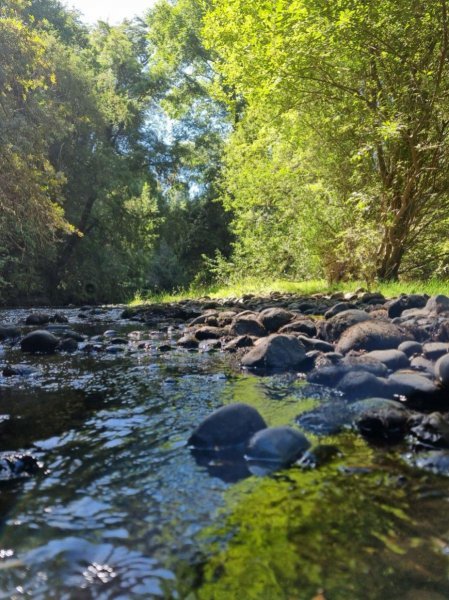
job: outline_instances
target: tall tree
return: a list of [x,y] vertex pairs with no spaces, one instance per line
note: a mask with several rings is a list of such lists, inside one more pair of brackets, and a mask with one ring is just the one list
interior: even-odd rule
[[449,206],[448,149],[448,20],[446,0],[432,2],[396,0],[367,1],[341,0],[330,3],[324,0],[280,0],[276,3],[216,0],[205,18],[204,34],[208,44],[221,58],[215,67],[252,108],[266,109],[274,120],[289,117],[300,123],[317,168],[311,167],[310,175],[325,185],[337,206],[362,208],[365,223],[370,223],[378,237],[375,258],[377,274],[382,278],[396,278],[405,255],[447,216]]

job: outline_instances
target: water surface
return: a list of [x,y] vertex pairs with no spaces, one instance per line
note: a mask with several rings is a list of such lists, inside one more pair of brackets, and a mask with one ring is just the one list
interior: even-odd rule
[[[110,599],[138,598],[339,600],[403,598],[407,600],[437,600],[449,597],[449,479],[414,470],[402,459],[407,447],[374,448],[352,432],[319,441],[338,445],[341,454],[314,471],[291,468],[266,477],[251,476],[243,462],[193,456],[184,443],[194,427],[215,408],[236,401],[255,405],[269,425],[294,424],[295,416],[316,404],[295,374],[259,378],[239,372],[233,359],[221,353],[157,350],[168,335],[116,320],[119,312],[109,311],[90,324],[79,321],[76,311],[67,311],[73,328],[93,335],[114,327],[122,336],[137,328],[131,350],[122,356],[80,353],[50,357],[24,357],[17,348],[6,349],[5,362],[26,362],[40,367],[43,375],[31,378],[0,378],[0,414],[10,418],[0,424],[2,450],[28,450],[45,465],[40,475],[0,488],[0,598]],[[15,322],[26,314],[20,311],[4,311],[0,321]]]

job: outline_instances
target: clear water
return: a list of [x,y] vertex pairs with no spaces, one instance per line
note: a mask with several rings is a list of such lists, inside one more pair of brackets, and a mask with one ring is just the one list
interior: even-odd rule
[[[163,353],[156,350],[167,335],[142,328],[139,335],[148,345],[119,357],[105,354],[44,357],[24,357],[17,349],[7,349],[5,361],[39,365],[44,375],[28,379],[0,377],[0,414],[10,417],[0,425],[0,449],[29,450],[46,467],[40,475],[0,487],[0,598],[111,599],[139,598],[336,600],[373,599],[440,600],[449,596],[449,479],[414,470],[402,459],[407,447],[373,448],[352,432],[319,441],[336,444],[341,452],[330,463],[315,470],[288,469],[267,477],[250,476],[244,464],[214,461],[194,457],[184,443],[195,425],[220,405],[238,401],[254,405],[270,425],[293,424],[295,415],[317,404],[304,393],[303,383],[292,375],[259,378],[240,373],[229,356],[179,350]],[[101,316],[97,323],[87,325],[76,320],[76,312],[68,313],[75,329],[97,333],[112,327],[108,319],[118,317],[113,311]],[[0,320],[13,322],[23,317],[22,311],[0,313]],[[137,327],[123,322],[112,326],[125,334]]]

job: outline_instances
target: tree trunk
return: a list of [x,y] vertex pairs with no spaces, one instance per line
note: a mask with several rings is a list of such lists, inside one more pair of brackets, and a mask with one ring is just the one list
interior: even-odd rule
[[402,223],[397,223],[387,230],[384,235],[384,240],[378,258],[377,277],[381,280],[397,280],[401,263],[405,252],[405,245],[407,234],[407,230]]

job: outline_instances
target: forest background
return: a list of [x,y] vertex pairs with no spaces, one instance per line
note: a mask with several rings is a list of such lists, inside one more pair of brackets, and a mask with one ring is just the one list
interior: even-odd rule
[[305,280],[324,277],[330,282],[359,279],[369,282],[446,277],[449,271],[449,33],[446,1],[393,0],[297,0],[159,0],[144,17],[113,26],[102,22],[91,28],[56,0],[1,0],[0,5],[0,302],[4,304],[124,301],[137,294],[232,281],[243,276]]

